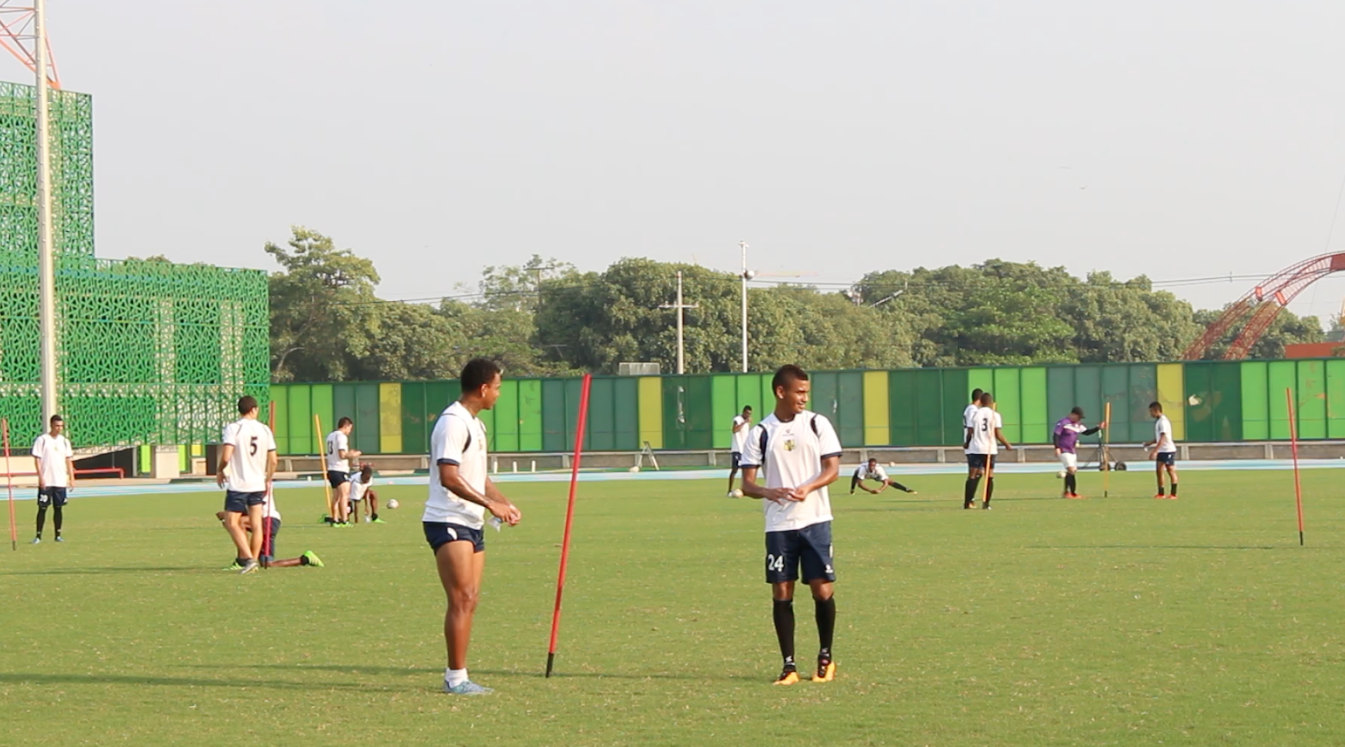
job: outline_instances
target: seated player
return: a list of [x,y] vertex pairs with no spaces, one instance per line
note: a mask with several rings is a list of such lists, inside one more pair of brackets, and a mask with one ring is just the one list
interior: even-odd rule
[[386,523],[378,517],[378,499],[375,491],[371,489],[372,475],[372,466],[366,463],[361,465],[360,471],[352,476],[349,484],[350,499],[352,503],[350,512],[355,521],[359,521],[361,503],[365,503],[365,514],[366,520],[372,523]]
[[[912,490],[901,484],[891,480],[879,464],[877,458],[870,458],[867,463],[860,465],[852,476],[850,494],[854,494],[856,488],[860,489],[875,495],[879,494],[890,486],[907,493],[914,494],[918,491]],[[863,484],[867,479],[881,483],[878,488],[872,489]]]
[[[268,527],[269,534],[265,536],[260,561],[262,567],[291,567],[302,566],[323,567],[323,563],[317,555],[311,551],[307,551],[299,557],[279,560],[274,559],[275,551],[275,539],[281,527],[281,517],[272,496],[265,505],[264,514]],[[246,514],[242,519],[244,531],[250,534],[254,530]],[[240,559],[236,559],[233,565],[224,569],[234,571],[239,570],[244,566]],[[226,512],[220,511],[215,514],[222,523],[226,521]]]

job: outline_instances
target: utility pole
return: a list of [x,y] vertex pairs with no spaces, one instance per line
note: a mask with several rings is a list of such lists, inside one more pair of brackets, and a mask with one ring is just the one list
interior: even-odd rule
[[52,231],[53,223],[50,173],[48,83],[48,51],[45,20],[45,0],[34,0],[34,51],[36,79],[35,108],[36,134],[39,278],[40,370],[40,389],[42,409],[42,430],[58,410],[57,365],[57,334],[55,314],[55,263]]
[[741,290],[741,329],[742,333],[741,346],[742,372],[746,374],[749,370],[748,357],[748,282],[757,274],[747,268],[747,254],[748,244],[744,241],[739,242],[742,255]]
[[677,337],[677,375],[685,374],[684,365],[684,310],[698,308],[698,304],[687,305],[683,303],[683,274],[679,270],[676,274],[677,284],[676,304],[662,304],[659,308],[668,309],[676,309],[677,315],[676,319]]

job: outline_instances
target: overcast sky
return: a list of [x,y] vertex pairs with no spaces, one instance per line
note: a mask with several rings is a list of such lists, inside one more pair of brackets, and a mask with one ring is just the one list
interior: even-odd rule
[[[94,94],[97,246],[100,256],[166,254],[170,259],[273,269],[261,246],[286,239],[290,224],[303,224],[376,261],[385,297],[434,297],[476,280],[483,265],[522,262],[535,252],[596,270],[625,255],[737,269],[739,239],[752,244],[752,265],[763,271],[816,271],[818,280],[854,280],[868,270],[973,263],[992,257],[1163,279],[1271,273],[1301,258],[1345,248],[1345,218],[1327,241],[1345,172],[1345,3],[1326,0],[1085,3],[1074,1],[735,2],[462,2],[455,0],[235,0],[228,2],[49,0],[49,33],[66,88]],[[1333,278],[1305,291],[1294,310],[1326,317],[1338,312],[1345,283]],[[1254,284],[1243,280],[1173,289],[1201,307],[1225,304]],[[5,78],[28,80],[18,63],[5,61]]]

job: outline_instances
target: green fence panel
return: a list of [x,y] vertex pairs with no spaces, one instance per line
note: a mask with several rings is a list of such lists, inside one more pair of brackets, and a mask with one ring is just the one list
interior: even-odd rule
[[937,370],[929,369],[914,371],[913,407],[915,414],[915,429],[914,440],[902,445],[915,446],[939,445],[944,437],[944,416],[942,404],[942,378]]
[[1324,362],[1319,360],[1299,360],[1297,364],[1298,388],[1296,394],[1298,437],[1302,439],[1323,439],[1327,437],[1326,418],[1326,386]]
[[611,451],[615,449],[615,431],[616,427],[615,416],[615,379],[603,377],[592,379],[590,397],[587,447],[597,451]]
[[838,374],[831,372],[816,372],[811,374],[811,386],[809,402],[809,409],[828,418],[835,425],[837,424],[839,408]]
[[1086,409],[1085,412],[1094,418],[1100,419],[1105,411],[1106,403],[1111,403],[1113,421],[1117,427],[1112,436],[1118,436],[1123,440],[1130,436],[1130,427],[1132,420],[1132,404],[1130,396],[1129,367],[1125,365],[1105,365],[1100,368],[1101,402],[1097,409]]
[[712,400],[712,376],[707,375],[686,376],[687,395],[685,400],[686,432],[687,449],[706,450],[714,448],[714,416]]
[[492,451],[503,453],[516,452],[520,451],[519,436],[519,380],[510,379],[501,381],[501,394],[495,405],[494,429],[490,434],[490,447]]
[[1325,362],[1327,406],[1327,426],[1328,438],[1335,439],[1345,438],[1345,360],[1330,360]]
[[1267,397],[1270,420],[1270,438],[1277,440],[1288,440],[1290,436],[1288,416],[1288,407],[1285,392],[1286,388],[1295,389],[1297,384],[1296,366],[1294,361],[1275,361],[1269,363],[1267,379],[1268,387]]
[[1011,443],[1022,443],[1022,421],[1020,379],[1020,370],[1015,368],[995,368],[994,373],[994,384],[993,392],[999,413],[1003,422],[1003,435]]
[[843,447],[864,447],[864,416],[863,373],[858,371],[849,371],[838,374],[838,434]]
[[1047,384],[1046,369],[1039,367],[1029,367],[1021,370],[1020,376],[1022,437],[1024,443],[1040,444],[1051,443],[1051,423],[1048,412],[1046,388]]
[[[578,414],[582,396],[582,379],[567,379],[565,383],[565,449],[573,452],[578,432]],[[583,447],[585,451],[593,450],[593,432],[592,423],[587,424]],[[590,417],[592,414],[592,396],[590,392]]]
[[686,403],[687,397],[686,376],[667,376],[662,379],[663,395],[663,414],[664,450],[682,450],[687,448],[687,424]]
[[1049,435],[1053,436],[1055,423],[1075,407],[1075,369],[1071,367],[1052,367],[1047,370],[1047,400],[1049,428]]
[[[1074,406],[1082,407],[1086,413],[1101,413],[1105,409],[1102,394],[1101,367],[1092,365],[1078,366],[1074,371],[1074,402],[1070,409]],[[1057,419],[1067,414],[1068,409],[1058,414],[1052,413]]]
[[773,411],[773,398],[768,396],[770,377],[757,374],[738,374],[734,376],[735,388],[735,413],[741,411],[742,407],[750,405],[753,409],[753,424],[758,423]]
[[519,449],[525,452],[539,452],[544,450],[544,422],[542,410],[542,380],[529,379],[518,381],[518,393]]
[[[1158,400],[1157,383],[1157,366],[1153,364],[1128,364],[1129,382],[1128,398],[1126,402],[1112,404],[1112,414],[1115,419],[1119,410],[1126,413],[1128,421],[1128,432],[1113,428],[1110,437],[1113,441],[1124,440],[1142,443],[1152,439],[1153,425],[1148,412],[1149,404]],[[1104,412],[1088,413],[1093,422],[1100,422]]]
[[717,449],[729,449],[732,444],[732,422],[741,410],[737,400],[737,376],[732,374],[717,374],[712,377],[712,395],[713,447]]
[[1248,361],[1240,363],[1241,393],[1244,438],[1251,440],[1262,440],[1270,438],[1269,424],[1268,379],[1268,364],[1262,361]]
[[404,454],[428,454],[429,450],[426,411],[426,386],[424,382],[403,382],[401,386],[402,432],[402,449]]
[[918,443],[917,429],[916,398],[916,380],[917,370],[891,370],[888,381],[889,397],[889,423],[890,443],[899,446],[910,446]]
[[306,384],[291,384],[289,388],[289,424],[290,454],[310,455],[320,453],[320,449],[316,446],[314,426],[311,407],[311,386]]
[[1214,362],[1211,380],[1213,388],[1212,392],[1214,437],[1216,441],[1239,441],[1243,439],[1242,428],[1241,393],[1241,367],[1239,362]]
[[546,379],[541,382],[541,402],[543,451],[557,453],[566,452],[568,440],[566,419],[566,380],[554,379]]
[[985,391],[990,391],[995,394],[994,370],[987,368],[972,368],[967,370],[967,387],[968,391],[961,396],[969,402],[970,400],[970,390],[979,388]]
[[943,369],[940,376],[941,395],[940,400],[942,406],[940,420],[941,434],[936,441],[930,441],[927,445],[961,445],[965,439],[965,431],[963,423],[963,413],[970,400],[971,387],[967,369]]
[[337,420],[342,417],[349,417],[356,423],[350,439],[352,448],[359,449],[354,442],[358,438],[362,424],[356,416],[356,385],[349,383],[337,383],[332,386],[333,416],[330,422],[324,415],[323,424],[324,430],[328,432],[335,429]]
[[316,453],[322,452],[324,448],[323,442],[327,434],[335,430],[335,423],[333,403],[333,394],[334,388],[332,384],[312,384],[310,391],[312,412],[320,416],[321,428],[320,439],[315,445]]
[[[1207,442],[1216,440],[1212,405],[1210,401],[1210,394],[1213,388],[1212,379],[1213,364],[1209,362],[1187,362],[1183,371],[1186,397],[1185,408],[1186,439],[1195,442]],[[1146,440],[1153,440],[1152,431]]]
[[379,383],[360,383],[355,386],[355,413],[353,417],[356,423],[353,444],[356,449],[366,454],[380,454],[380,427]]
[[284,385],[272,385],[270,389],[271,399],[275,407],[275,421],[273,430],[277,443],[277,450],[279,454],[291,454],[289,431],[289,387]]
[[614,380],[613,398],[615,425],[614,448],[618,450],[635,450],[640,448],[639,439],[638,404],[638,380],[632,377],[624,377]]

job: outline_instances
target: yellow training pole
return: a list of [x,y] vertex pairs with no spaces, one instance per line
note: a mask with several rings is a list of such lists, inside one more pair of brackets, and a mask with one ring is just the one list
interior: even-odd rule
[[329,482],[326,478],[325,462],[324,458],[325,454],[325,448],[320,423],[320,417],[316,412],[314,415],[314,424],[320,471],[323,486],[326,500],[327,512],[327,516],[334,521],[334,510],[333,499]]
[[[996,455],[986,455],[986,466],[985,481],[982,488],[982,506],[984,507],[988,500],[988,495],[991,477],[993,473],[993,462]],[[992,403],[992,411],[997,412],[997,402]],[[992,434],[992,444],[996,443],[996,437]]]
[[1103,441],[1102,453],[1104,465],[1104,498],[1108,497],[1109,487],[1109,478],[1111,470],[1111,465],[1109,455],[1109,435],[1110,429],[1109,424],[1111,412],[1111,402],[1105,403],[1104,426],[1102,435]]

